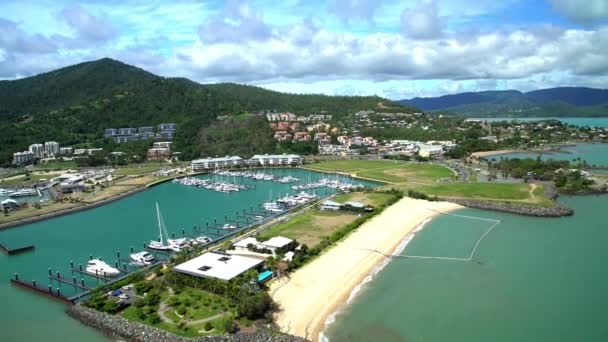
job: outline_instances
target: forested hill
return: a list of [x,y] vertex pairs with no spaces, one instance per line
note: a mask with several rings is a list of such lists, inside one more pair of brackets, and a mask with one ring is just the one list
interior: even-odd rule
[[[360,110],[375,109],[381,101],[384,106],[396,107],[392,110],[414,111],[418,109],[399,105],[378,97],[338,97],[319,95],[303,95],[285,94],[250,86],[231,84],[202,85],[184,78],[164,78],[108,58],[92,62],[83,63],[36,76],[13,81],[0,81],[0,165],[10,161],[14,152],[27,149],[29,144],[51,140],[57,141],[62,145],[73,145],[87,143],[91,146],[109,144],[103,138],[103,129],[110,127],[120,127],[154,125],[164,122],[174,122],[179,125],[175,142],[176,149],[185,152],[185,157],[191,158],[207,152],[205,144],[209,144],[208,132],[202,130],[217,122],[218,116],[263,110],[290,111],[303,114],[324,111],[335,115],[338,120],[342,115]],[[218,138],[228,146],[233,146],[227,138],[242,140],[242,144],[259,143],[259,138],[249,141],[246,136],[229,135],[230,123],[224,123],[220,126],[226,134]],[[259,128],[259,118],[239,122],[235,127],[244,131],[247,123]],[[271,142],[265,141],[260,146],[268,146]],[[252,152],[274,152],[256,149]],[[271,140],[271,132],[265,131],[268,136]],[[212,151],[218,153],[231,151]]]
[[14,117],[26,114],[34,114],[64,107],[70,105],[77,105],[83,102],[111,96],[120,89],[129,89],[138,83],[153,80],[156,76],[143,70],[108,58],[105,58],[94,62],[86,62],[35,76],[13,81],[0,81],[0,118]]
[[424,110],[431,111],[439,111],[471,116],[509,116],[513,117],[558,116],[608,116],[608,90],[579,87],[562,87],[534,91],[523,93],[515,90],[499,91],[471,92],[427,98],[415,98],[408,100],[397,101],[400,103],[417,106]]

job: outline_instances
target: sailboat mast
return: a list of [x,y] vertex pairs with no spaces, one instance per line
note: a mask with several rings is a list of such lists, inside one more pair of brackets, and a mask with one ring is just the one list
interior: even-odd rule
[[157,216],[157,220],[159,229],[159,235],[161,244],[164,245],[162,230],[161,219],[159,206],[157,201],[156,203]]

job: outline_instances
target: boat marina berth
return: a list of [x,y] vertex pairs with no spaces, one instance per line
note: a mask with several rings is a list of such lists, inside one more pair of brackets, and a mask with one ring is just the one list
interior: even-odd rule
[[109,277],[118,275],[121,272],[116,268],[112,267],[100,259],[92,259],[87,262],[86,271],[89,274],[97,276]]

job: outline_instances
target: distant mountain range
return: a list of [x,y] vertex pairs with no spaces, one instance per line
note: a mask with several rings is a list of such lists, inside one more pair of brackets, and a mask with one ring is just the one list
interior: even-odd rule
[[469,92],[437,97],[419,98],[397,101],[399,103],[415,106],[427,111],[457,114],[472,117],[548,117],[553,116],[557,117],[564,116],[608,116],[608,90],[579,87],[562,87],[526,92],[512,90],[500,91]]
[[400,110],[415,111],[419,110],[378,97],[307,95],[286,94],[256,87],[229,83],[203,85],[184,78],[165,78],[109,58],[82,63],[32,77],[11,81],[0,81],[0,165],[9,163],[14,152],[25,150],[30,144],[53,140],[63,145],[78,145],[98,146],[109,143],[103,136],[103,129],[111,127],[128,127],[151,126],[166,122],[179,124],[173,146],[183,153],[184,158],[193,158],[202,155],[213,155],[267,153],[281,151],[272,138],[272,131],[260,116],[239,115],[239,120],[221,120],[217,118],[263,110],[290,111],[299,114],[311,114],[325,111],[334,115],[338,122],[347,113],[387,106]]

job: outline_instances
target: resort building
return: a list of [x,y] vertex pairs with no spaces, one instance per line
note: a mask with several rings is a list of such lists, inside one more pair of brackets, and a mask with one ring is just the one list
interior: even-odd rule
[[421,144],[417,146],[419,146],[419,150],[418,152],[419,156],[426,158],[435,158],[440,156],[444,153],[443,146],[439,145],[433,145]]
[[43,144],[33,144],[29,146],[29,152],[33,153],[34,157],[37,158],[42,158],[44,155],[45,150]]
[[59,153],[61,155],[71,155],[73,152],[73,148],[71,147],[61,147]]
[[54,141],[47,141],[49,142],[45,142],[44,147],[47,158],[48,157],[54,156],[59,154],[60,148],[58,143]]
[[226,255],[212,252],[208,252],[176,266],[172,269],[177,272],[198,277],[219,279],[228,281],[250,270],[261,267],[264,261],[260,259],[256,259],[248,257],[236,255]]
[[147,156],[148,159],[153,160],[169,159],[172,155],[170,148],[166,148],[162,147],[164,148],[154,148],[148,149]]
[[211,169],[222,168],[226,168],[240,166],[244,164],[243,159],[237,156],[227,156],[220,158],[206,158],[194,160],[191,163],[192,171],[202,171]]
[[23,151],[25,152],[19,152],[13,153],[13,164],[19,165],[23,165],[31,163],[34,159],[34,155],[32,152],[28,151]]
[[298,165],[302,163],[302,157],[298,155],[290,154],[285,154],[281,155],[255,155],[249,159],[249,166],[268,166],[291,165]]

